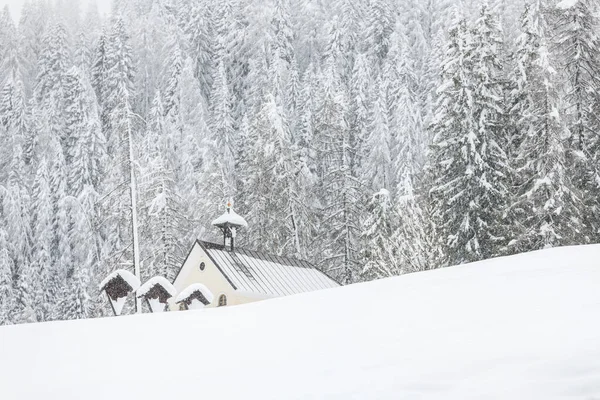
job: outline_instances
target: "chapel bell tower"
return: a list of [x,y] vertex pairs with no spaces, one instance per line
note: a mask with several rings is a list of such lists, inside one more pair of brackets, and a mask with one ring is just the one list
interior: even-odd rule
[[233,206],[233,200],[228,200],[226,207],[226,212],[212,222],[212,225],[220,228],[223,234],[223,244],[226,250],[229,246],[229,251],[234,251],[234,240],[236,236],[237,229],[243,227],[247,227],[248,225],[244,218],[234,212],[232,208]]

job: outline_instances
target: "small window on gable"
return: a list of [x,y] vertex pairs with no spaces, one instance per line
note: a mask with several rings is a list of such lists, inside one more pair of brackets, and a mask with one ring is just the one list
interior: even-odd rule
[[204,270],[206,265],[205,264],[204,262],[201,262],[199,266],[200,270],[202,271]]
[[218,304],[219,307],[228,305],[227,304],[227,299],[225,294],[221,294],[219,297]]

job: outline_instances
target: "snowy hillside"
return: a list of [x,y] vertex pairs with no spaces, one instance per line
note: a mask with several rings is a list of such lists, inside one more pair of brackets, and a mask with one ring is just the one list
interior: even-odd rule
[[234,307],[149,315],[0,327],[0,399],[116,400],[121,399],[418,399],[424,398],[457,399],[600,399],[600,245],[547,250],[499,259]]

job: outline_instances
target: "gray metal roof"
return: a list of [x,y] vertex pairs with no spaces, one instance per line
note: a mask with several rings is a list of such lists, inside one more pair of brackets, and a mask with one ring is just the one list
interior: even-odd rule
[[198,241],[212,260],[221,270],[236,289],[271,296],[282,296],[340,286],[339,284],[320,271],[314,268],[309,262],[286,257],[281,257],[240,248],[236,248],[233,252],[228,250],[222,245],[202,241]]

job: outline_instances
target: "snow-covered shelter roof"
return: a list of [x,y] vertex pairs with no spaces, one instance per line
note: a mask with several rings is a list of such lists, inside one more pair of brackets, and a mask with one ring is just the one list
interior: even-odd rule
[[214,299],[213,293],[204,285],[200,283],[196,283],[191,285],[190,285],[179,293],[176,298],[176,303],[184,302],[197,292],[199,292],[202,296],[208,303],[212,303]]
[[277,256],[241,248],[237,248],[232,252],[222,245],[201,241],[197,241],[211,259],[227,279],[234,289],[241,291],[276,297],[329,288],[338,287],[339,284],[322,272],[318,270],[309,262],[292,258]]
[[151,278],[138,288],[136,292],[137,297],[144,297],[157,285],[163,288],[171,297],[176,296],[177,292],[172,283],[165,278],[161,276],[156,276]]
[[112,281],[120,278],[130,286],[132,291],[136,291],[140,285],[140,281],[135,275],[128,271],[122,269],[118,269],[109,274],[104,280],[100,283],[99,288],[100,291],[104,290],[107,285]]

